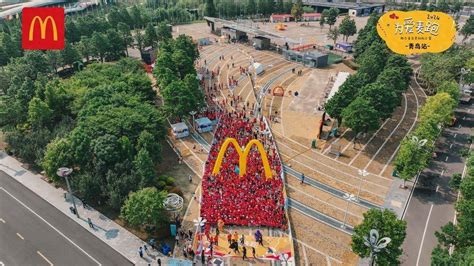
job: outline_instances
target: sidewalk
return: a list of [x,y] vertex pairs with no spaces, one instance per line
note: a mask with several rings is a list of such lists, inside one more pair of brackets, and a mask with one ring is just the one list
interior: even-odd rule
[[[2,170],[52,205],[93,234],[133,263],[137,265],[157,265],[157,256],[161,256],[162,265],[171,265],[179,263],[177,260],[167,258],[155,251],[145,255],[143,259],[139,257],[138,250],[139,247],[145,245],[145,242],[99,212],[89,206],[85,208],[79,200],[75,200],[81,220],[69,211],[71,204],[65,198],[65,191],[61,188],[56,188],[51,184],[45,181],[41,175],[34,174],[22,167],[22,164],[14,158],[8,155],[4,151],[0,151],[0,170]],[[87,222],[87,218],[91,219],[94,225],[95,229],[90,228]]]

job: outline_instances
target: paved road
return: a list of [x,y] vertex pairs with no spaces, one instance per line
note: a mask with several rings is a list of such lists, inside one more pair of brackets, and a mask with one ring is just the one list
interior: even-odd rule
[[2,171],[0,171],[0,264],[11,265],[84,265],[132,265],[128,260],[55,208]]
[[431,259],[431,253],[433,249],[437,244],[437,240],[434,234],[437,231],[445,224],[454,219],[454,204],[458,194],[450,190],[448,183],[453,173],[462,173],[465,165],[465,158],[460,157],[460,150],[465,149],[469,147],[468,140],[474,125],[474,112],[473,105],[460,105],[456,112],[456,116],[459,120],[454,127],[445,128],[437,144],[437,157],[420,176],[407,210],[405,218],[407,222],[407,236],[403,246],[404,252],[402,259],[403,265],[418,266],[430,265]]

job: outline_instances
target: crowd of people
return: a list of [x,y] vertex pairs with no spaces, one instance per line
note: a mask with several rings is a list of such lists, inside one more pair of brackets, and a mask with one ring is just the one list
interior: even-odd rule
[[[275,149],[274,143],[268,136],[262,133],[265,129],[265,124],[259,119],[247,117],[245,112],[239,112],[221,114],[219,125],[215,133],[214,139],[205,168],[202,185],[203,191],[201,206],[201,216],[207,219],[208,223],[215,225],[220,218],[227,225],[260,226],[266,226],[287,229],[287,224],[284,207],[283,190],[283,185],[280,175],[282,170],[281,163]],[[264,145],[272,173],[272,178],[266,179],[261,157],[255,145],[252,149],[247,159],[247,170],[245,175],[241,178],[237,169],[239,164],[239,155],[232,144],[228,147],[218,174],[213,175],[212,171],[222,144],[228,138],[235,138],[241,147],[245,147],[252,139],[258,139]]]

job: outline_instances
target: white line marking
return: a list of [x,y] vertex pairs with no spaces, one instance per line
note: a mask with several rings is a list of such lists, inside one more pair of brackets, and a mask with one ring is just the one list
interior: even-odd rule
[[440,177],[443,176],[443,175],[445,171],[444,169],[443,169],[440,175]]
[[16,234],[20,239],[24,240],[24,238],[21,234],[17,233]]
[[446,156],[445,162],[447,162],[449,157],[450,156]]
[[[340,136],[335,139],[332,143],[335,143],[345,135],[347,131],[348,133],[349,129],[350,128],[346,128],[346,129]],[[321,153],[325,154],[330,151],[331,146],[330,145]]]
[[431,204],[431,205],[427,220],[426,221],[424,231],[422,236],[422,240],[420,246],[417,259],[416,266],[418,266],[421,255],[423,245],[425,236],[426,234],[427,228],[432,211],[433,207],[433,204]]
[[462,126],[463,125],[459,124],[458,128],[461,128]]
[[437,185],[436,188],[436,192],[440,191],[439,190],[439,185]]
[[99,265],[103,265],[100,263],[94,258],[80,247],[69,238],[56,228],[47,221],[45,219],[35,212],[29,207],[24,203],[18,199],[9,192],[2,187],[0,187],[1,191],[2,190],[28,210],[36,216],[41,220],[48,225],[60,235],[70,242],[73,245],[85,254],[92,260]]
[[304,245],[302,245],[303,254],[305,263],[305,265],[309,265],[308,262],[307,254],[306,253],[306,249]]
[[[340,264],[343,262],[319,250],[304,242],[300,240],[295,237],[293,237],[293,239],[302,245],[322,255],[327,257],[332,260]],[[287,235],[289,234],[285,233],[283,234]]]
[[[406,134],[405,134],[404,138],[412,131],[418,119],[418,115],[420,107],[419,100],[418,102],[418,97],[415,92],[411,86],[408,87],[412,90],[412,91],[415,97],[417,106],[415,119],[414,120],[410,128]],[[400,141],[395,151],[394,151],[384,167],[383,168],[379,174],[380,175],[384,174],[383,173],[390,164],[396,154],[401,146],[401,141]]]
[[[405,109],[402,117],[396,126],[392,131],[388,137],[387,137],[383,143],[378,149],[369,162],[365,165],[364,170],[368,168],[368,167],[374,160],[379,153],[383,148],[388,141],[389,141],[391,137],[396,131],[401,124],[403,122],[406,115],[408,104],[406,94],[404,94],[405,103]],[[353,162],[352,160],[351,163]]]
[[451,149],[453,145],[454,144],[450,144],[449,148]]
[[53,266],[53,263],[50,262],[52,261],[50,261],[39,251],[37,251],[37,254],[43,258],[50,266]]
[[376,136],[380,130],[382,130],[385,125],[390,119],[386,119],[385,121],[366,143],[363,146],[354,157],[349,164],[350,166],[354,160],[364,151],[366,147]]
[[0,222],[5,223],[6,223],[4,219],[0,218]]
[[454,138],[456,138],[457,134],[456,132],[454,135]]

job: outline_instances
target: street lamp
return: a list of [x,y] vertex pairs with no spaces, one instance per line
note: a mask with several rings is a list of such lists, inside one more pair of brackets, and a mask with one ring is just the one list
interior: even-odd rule
[[75,201],[71,188],[68,178],[68,176],[72,173],[73,169],[65,167],[62,167],[57,170],[57,175],[61,177],[65,178],[67,185],[70,197],[71,197],[72,202],[74,209],[75,215],[76,213],[77,218],[80,218],[77,207],[76,206]]
[[358,173],[361,177],[362,175],[361,179],[357,195],[357,199],[355,200],[360,201],[360,193],[362,184],[364,180],[363,178],[369,175],[369,174],[365,169],[361,170],[359,168]]
[[463,89],[463,79],[464,75],[465,75],[471,72],[470,69],[461,68],[460,84],[460,89],[462,93]]
[[419,137],[415,136],[412,136],[411,140],[416,144],[417,144],[418,148],[420,148],[424,146],[425,144],[426,146],[427,140],[428,139],[421,139],[421,140],[417,138]]
[[194,123],[195,125],[195,119],[194,118],[197,113],[196,111],[190,111],[189,113],[192,117],[192,126],[193,130],[195,126]]
[[370,265],[373,266],[375,262],[375,258],[376,258],[378,253],[380,253],[383,249],[387,247],[387,245],[391,242],[391,238],[387,237],[384,237],[379,240],[379,232],[375,229],[371,229],[369,235],[369,237],[365,236],[363,237],[364,239],[364,244],[368,247],[369,247],[371,251],[370,254],[371,260]]
[[348,209],[350,201],[351,202],[356,202],[357,200],[357,199],[353,194],[345,193],[343,196],[344,199],[347,200],[347,204],[345,213],[344,218],[343,225],[342,223],[341,228],[345,228],[346,227],[347,217]]

